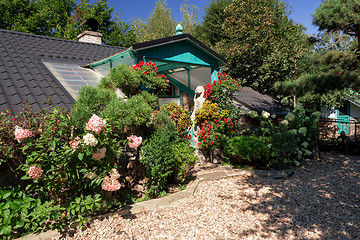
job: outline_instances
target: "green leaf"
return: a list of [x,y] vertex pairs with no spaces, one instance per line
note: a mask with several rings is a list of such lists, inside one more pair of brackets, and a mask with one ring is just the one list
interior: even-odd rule
[[56,147],[56,142],[54,139],[53,142],[52,140],[50,144],[53,149],[57,148]]
[[12,230],[11,226],[3,226],[1,230],[0,235],[10,235],[10,234]]
[[79,160],[81,160],[82,162],[84,155],[84,153],[79,153],[78,156]]
[[3,193],[2,199],[4,199],[8,198],[11,194],[13,192],[10,191],[6,192],[4,195]]
[[26,150],[31,146],[29,145],[25,145],[22,149],[22,153],[25,154],[26,154],[25,151]]

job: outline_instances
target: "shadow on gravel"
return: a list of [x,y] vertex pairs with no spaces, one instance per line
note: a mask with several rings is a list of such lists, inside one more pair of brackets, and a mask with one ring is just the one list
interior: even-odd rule
[[[308,160],[300,167],[296,171],[292,177],[285,179],[274,179],[266,177],[251,178],[247,178],[246,183],[258,191],[266,186],[270,190],[266,195],[261,197],[262,201],[258,204],[253,204],[246,209],[268,215],[268,220],[262,221],[259,228],[252,231],[240,232],[240,236],[245,237],[250,234],[252,235],[257,233],[260,238],[266,238],[274,234],[283,239],[287,239],[287,236],[291,235],[298,239],[360,239],[360,157],[356,156],[332,154],[327,153],[323,155],[321,160]],[[250,196],[244,192],[245,199],[254,198],[254,195]]]

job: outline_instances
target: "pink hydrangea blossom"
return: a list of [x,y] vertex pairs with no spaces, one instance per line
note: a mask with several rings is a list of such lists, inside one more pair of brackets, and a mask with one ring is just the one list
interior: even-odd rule
[[98,116],[94,114],[89,120],[87,124],[86,122],[86,128],[87,130],[95,132],[97,134],[101,133],[100,132],[105,130],[105,127],[106,121],[101,118]]
[[69,142],[69,143],[71,146],[74,152],[79,146],[79,145],[82,141],[81,142],[80,137],[75,137],[75,138],[74,140]]
[[100,148],[102,149],[98,149],[97,152],[92,154],[93,157],[97,160],[99,160],[105,157],[106,152],[106,148]]
[[28,137],[32,137],[33,135],[32,131],[27,129],[24,129],[16,125],[15,128],[15,137],[20,144],[22,140],[28,138]]
[[142,137],[140,135],[139,137],[134,135],[132,135],[129,137],[126,138],[129,140],[129,146],[130,148],[134,148],[135,149],[141,145],[142,141]]
[[41,175],[42,177],[43,172],[41,168],[42,167],[40,167],[36,165],[32,166],[31,166],[28,171],[29,177],[35,180],[38,179],[40,179]]
[[116,180],[120,178],[120,174],[118,172],[115,168],[113,168],[110,174],[110,178],[113,180]]
[[102,189],[106,191],[115,191],[119,190],[121,186],[118,180],[114,179],[110,178],[112,177],[106,176],[108,177],[105,177],[103,181],[104,181],[103,186],[102,184]]

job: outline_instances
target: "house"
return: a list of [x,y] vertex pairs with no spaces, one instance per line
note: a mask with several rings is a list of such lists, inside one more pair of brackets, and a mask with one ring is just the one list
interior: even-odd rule
[[[101,44],[101,34],[94,31],[86,31],[79,35],[79,41],[66,40],[6,30],[0,30],[0,109],[10,109],[15,113],[19,113],[25,100],[35,110],[39,111],[50,103],[54,106],[58,106],[68,111],[73,105],[81,87],[87,85],[94,86],[98,84],[101,78],[108,75],[110,69],[122,63],[133,65],[141,61],[152,62],[156,63],[160,73],[166,75],[170,83],[169,92],[158,100],[160,105],[170,102],[175,102],[191,111],[193,107],[194,90],[197,86],[201,86],[218,79],[218,74],[221,65],[227,64],[225,59],[189,34],[182,34],[182,27],[178,24],[176,35],[151,41],[135,44],[128,49]],[[249,88],[243,88],[239,95],[234,98],[246,109],[259,110],[265,110],[272,113],[278,112],[279,108],[275,100],[268,96],[263,95]]]
[[345,96],[346,100],[342,106],[338,108],[329,109],[323,108],[321,111],[322,113],[320,121],[319,126],[322,131],[322,134],[325,139],[332,138],[337,138],[342,131],[347,135],[354,136],[359,135],[360,121],[359,123],[360,117],[360,104],[356,96]]
[[20,113],[21,105],[27,100],[32,109],[39,110],[49,105],[45,104],[50,101],[54,105],[70,111],[79,90],[84,85],[95,85],[99,80],[99,75],[93,70],[81,67],[125,50],[124,48],[103,45],[48,37],[6,30],[0,30],[0,109],[10,109],[15,113]]
[[[225,59],[189,34],[182,34],[182,27],[178,26],[177,35],[152,41],[136,44],[127,49],[99,44],[100,33],[87,31],[80,35],[80,41],[74,41],[5,30],[0,30],[0,109],[10,109],[15,113],[19,113],[22,105],[26,100],[36,111],[48,106],[48,102],[55,106],[70,110],[82,86],[89,85],[97,85],[102,77],[107,75],[112,68],[122,63],[132,65],[142,60],[156,62],[160,73],[166,74],[171,84],[171,88],[168,94],[159,100],[161,104],[174,101],[188,109],[191,109],[195,86],[204,85],[212,79],[216,80],[220,65],[226,63]],[[97,43],[90,43],[86,41],[91,41]]]

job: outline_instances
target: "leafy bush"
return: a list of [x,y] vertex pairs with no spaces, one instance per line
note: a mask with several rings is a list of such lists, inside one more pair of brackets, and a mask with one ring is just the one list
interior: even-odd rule
[[172,103],[163,105],[160,110],[161,111],[165,109],[170,113],[170,117],[176,124],[178,131],[179,134],[184,134],[192,124],[192,121],[191,121],[189,112],[187,110],[183,110],[183,108],[179,105],[173,102]]
[[266,165],[268,162],[270,154],[270,149],[259,139],[255,137],[246,137],[242,136],[240,137],[234,137],[229,140],[226,145],[224,149],[224,153],[233,158],[240,163],[244,163],[257,164]]
[[78,227],[81,228],[81,226],[85,224],[91,219],[91,215],[95,212],[99,212],[101,208],[101,199],[102,201],[100,194],[97,194],[93,196],[88,194],[85,198],[82,194],[80,197],[75,198],[75,200],[71,202],[70,203],[67,209],[69,219],[74,221],[78,223]]
[[165,90],[168,86],[169,81],[166,78],[164,74],[160,75],[157,68],[155,63],[141,61],[134,66],[130,67],[124,64],[120,64],[120,65],[116,67],[111,69],[108,77],[102,79],[99,86],[105,88],[111,89],[120,88],[125,95],[129,97],[133,96],[143,91],[147,91],[159,96],[162,95]]
[[318,143],[319,132],[316,124],[319,120],[320,112],[308,113],[301,104],[297,104],[297,105],[293,112],[288,113],[283,119],[278,120],[276,116],[269,117],[269,114],[250,114],[250,116],[259,120],[261,127],[257,130],[261,131],[253,131],[253,135],[261,138],[264,143],[268,145],[271,151],[271,159],[269,167],[278,168],[286,168],[290,166],[298,166],[303,158],[312,155],[311,151]]
[[196,124],[200,124],[205,122],[206,121],[215,121],[220,118],[226,117],[229,113],[226,109],[225,111],[220,108],[219,108],[218,104],[214,103],[209,102],[211,101],[205,101],[200,109],[196,111],[195,120],[194,120]]
[[175,145],[173,145],[173,147],[172,151],[174,154],[175,165],[174,170],[174,174],[177,182],[181,183],[185,182],[196,162],[197,157],[195,155],[195,150],[193,147],[189,147],[189,143],[187,142],[179,142]]
[[79,92],[79,96],[71,113],[72,124],[75,128],[79,129],[83,129],[84,125],[93,114],[97,114],[97,115],[101,116],[100,112],[104,111],[110,101],[112,103],[116,102],[118,104],[124,100],[117,98],[115,93],[111,90],[93,86],[83,86]]
[[[149,195],[154,196],[159,195],[161,191],[165,190],[167,179],[172,173],[176,164],[176,160],[174,159],[174,155],[173,150],[178,140],[176,127],[174,122],[172,122],[167,116],[168,120],[164,125],[159,123],[158,128],[150,138],[148,143],[142,149],[140,161],[145,167],[146,171],[146,176],[148,179],[147,183]],[[161,121],[156,121],[159,122],[164,121],[164,117],[165,113],[160,113],[157,118],[161,118]]]
[[36,199],[26,194],[25,191],[20,190],[20,186],[13,188],[0,188],[0,239],[10,239],[22,236],[34,232],[40,231],[47,228],[51,228],[53,229],[60,226],[61,212],[65,208],[61,208],[60,205],[54,205],[52,200],[43,202],[38,198]]
[[131,68],[127,65],[123,63],[111,69],[109,75],[106,77],[102,78],[100,82],[99,87],[108,89],[113,90],[117,88],[120,88],[125,95],[129,96],[129,97],[138,93],[141,82],[141,80],[138,76],[138,73]]
[[233,93],[240,90],[240,81],[239,81],[224,73],[219,73],[218,76],[219,79],[211,84],[209,82],[208,84],[204,86],[205,92],[204,91],[204,96],[207,100],[218,104],[221,105],[230,103]]

